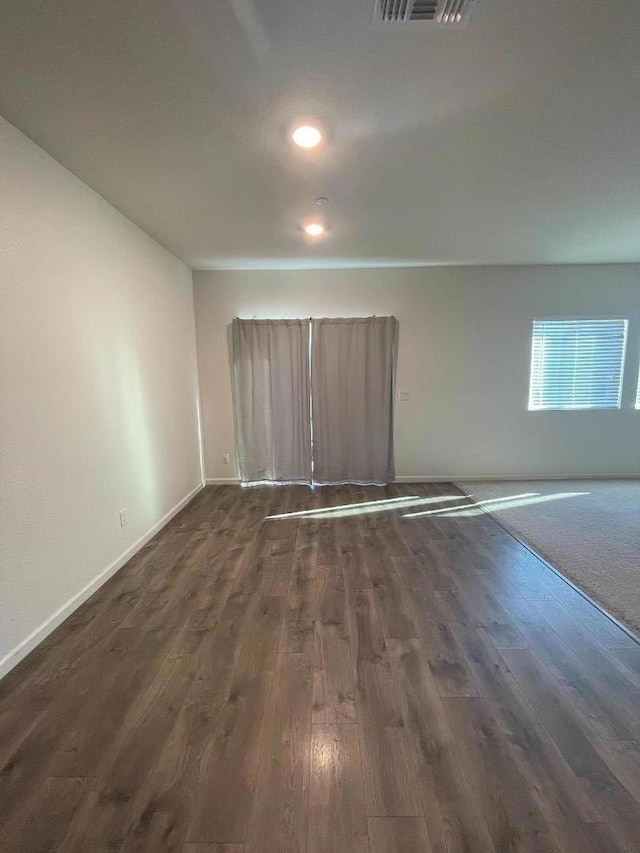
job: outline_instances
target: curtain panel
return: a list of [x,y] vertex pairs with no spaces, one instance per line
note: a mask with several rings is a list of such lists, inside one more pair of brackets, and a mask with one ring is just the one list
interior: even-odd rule
[[232,325],[232,378],[237,448],[242,482],[271,481],[311,481],[311,443],[309,361],[310,320],[235,320]]
[[394,380],[398,341],[398,322],[393,316],[349,319],[313,319],[312,324],[312,368],[313,481],[320,483],[352,482],[385,484],[394,478],[393,431]]

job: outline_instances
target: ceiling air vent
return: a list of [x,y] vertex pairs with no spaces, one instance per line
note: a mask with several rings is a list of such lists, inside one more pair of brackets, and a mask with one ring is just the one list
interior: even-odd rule
[[375,6],[374,25],[389,24],[401,24],[415,22],[425,22],[441,26],[453,26],[465,23],[468,19],[475,0],[375,0]]

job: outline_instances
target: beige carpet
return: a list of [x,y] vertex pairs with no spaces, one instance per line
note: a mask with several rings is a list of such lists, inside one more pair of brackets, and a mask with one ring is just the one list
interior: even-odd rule
[[569,481],[534,481],[458,482],[458,486],[471,495],[503,525],[521,539],[640,637],[640,480],[573,480]]

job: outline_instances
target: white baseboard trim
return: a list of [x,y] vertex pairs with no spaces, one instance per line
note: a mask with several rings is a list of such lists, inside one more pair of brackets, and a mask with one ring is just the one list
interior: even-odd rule
[[483,481],[544,481],[551,480],[555,481],[572,480],[615,480],[640,479],[640,474],[543,474],[490,474],[476,475],[450,474],[452,475],[431,476],[419,475],[398,477],[393,481],[397,483],[428,482],[449,482],[464,481],[468,482]]
[[[613,480],[640,479],[640,474],[544,474],[493,474],[471,475],[460,474],[440,475],[419,475],[399,476],[394,479],[393,483],[431,483],[464,481],[468,482],[483,481],[517,481],[576,480]],[[241,478],[235,477],[227,478],[206,478],[205,485],[239,484]]]
[[3,677],[97,590],[103,584],[113,575],[150,540],[197,494],[202,490],[204,484],[199,484],[184,497],[140,538],[59,608],[11,651],[0,660],[0,679]]

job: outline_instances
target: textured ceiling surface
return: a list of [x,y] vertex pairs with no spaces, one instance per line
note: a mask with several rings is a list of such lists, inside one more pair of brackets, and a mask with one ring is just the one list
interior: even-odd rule
[[[640,2],[628,0],[478,0],[468,26],[439,30],[423,24],[373,26],[371,0],[5,0],[0,5],[0,113],[177,255],[196,267],[261,267],[476,263],[626,262],[640,259]],[[316,153],[293,151],[286,135],[295,119],[311,115],[329,131],[326,144]],[[323,210],[331,229],[327,239],[311,245],[303,239],[295,224],[312,213],[316,195],[331,199]]]

